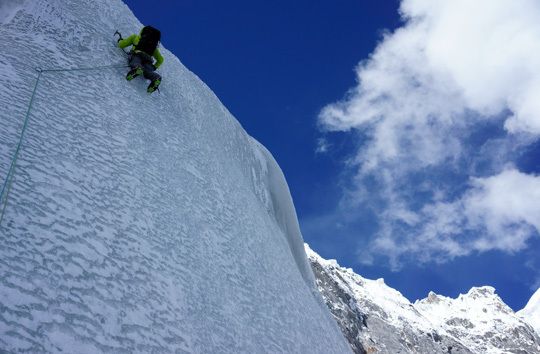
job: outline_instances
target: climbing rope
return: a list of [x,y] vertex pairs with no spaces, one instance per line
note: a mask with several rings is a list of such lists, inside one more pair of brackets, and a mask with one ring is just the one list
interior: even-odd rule
[[120,65],[122,64],[118,65],[112,65],[96,66],[92,67],[70,68],[59,68],[39,69],[35,69],[42,72],[62,72],[83,71],[87,71],[103,69],[124,68],[126,68],[130,66],[126,64]]
[[11,162],[9,170],[0,192],[0,204],[1,208],[0,215],[0,227],[1,227],[3,218],[8,202],[8,200],[16,167],[17,160],[19,155],[24,138],[25,131],[28,125],[30,114],[41,76],[45,73],[50,72],[62,72],[85,71],[104,69],[125,68],[130,66],[125,64],[123,65],[109,65],[89,67],[73,68],[52,68],[46,69],[36,68],[38,75],[35,82],[21,132],[17,146]]

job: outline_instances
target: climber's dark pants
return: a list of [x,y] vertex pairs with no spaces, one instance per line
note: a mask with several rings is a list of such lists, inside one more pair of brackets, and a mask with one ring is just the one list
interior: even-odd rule
[[132,69],[139,67],[143,68],[143,74],[145,78],[153,81],[159,79],[161,82],[161,76],[155,72],[155,67],[154,69],[152,57],[144,53],[131,53],[129,59],[129,64]]

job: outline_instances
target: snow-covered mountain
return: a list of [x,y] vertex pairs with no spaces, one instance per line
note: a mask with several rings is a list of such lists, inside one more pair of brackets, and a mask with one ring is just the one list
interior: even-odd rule
[[[0,352],[138,353],[259,353],[268,352],[343,353],[351,350],[318,293],[304,249],[292,201],[283,174],[269,152],[251,138],[206,85],[165,49],[161,94],[147,95],[144,80],[125,81],[125,56],[115,45],[113,34],[117,28],[125,36],[140,30],[141,24],[120,0],[4,0],[0,2],[0,187],[3,193],[0,209],[5,210],[0,230]],[[13,160],[17,160],[12,180],[7,178]],[[43,69],[36,89],[37,68]]]
[[525,307],[521,310],[516,313],[524,319],[533,326],[538,334],[540,335],[540,289],[538,289],[533,295]]
[[365,279],[350,269],[340,267],[336,261],[323,259],[306,245],[306,251],[316,276],[318,286],[326,302],[350,343],[354,352],[359,353],[488,353],[498,354],[507,353],[531,354],[540,352],[540,337],[529,324],[516,314],[495,294],[495,290],[491,287],[472,288],[468,293],[453,299],[430,293],[428,297],[413,304],[408,301],[402,294],[386,285],[382,279],[376,280]]
[[442,328],[455,338],[459,338],[463,344],[479,353],[540,353],[540,339],[529,324],[521,319],[513,310],[509,308],[495,292],[495,288],[488,286],[472,288],[467,294],[463,294],[454,299],[430,293],[427,298],[416,302],[414,306],[437,327]]

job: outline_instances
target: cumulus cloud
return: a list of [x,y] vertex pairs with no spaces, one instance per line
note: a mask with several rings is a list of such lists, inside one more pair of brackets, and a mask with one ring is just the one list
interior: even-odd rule
[[327,131],[360,131],[367,140],[356,154],[357,175],[350,193],[343,199],[354,200],[356,195],[366,198],[366,188],[371,190],[370,202],[378,205],[380,229],[369,250],[388,255],[396,267],[403,254],[412,254],[425,260],[444,259],[492,249],[512,252],[523,248],[527,239],[540,230],[539,177],[522,173],[510,166],[518,148],[540,138],[540,2],[534,0],[403,0],[399,9],[405,25],[385,36],[369,58],[359,64],[356,70],[358,84],[342,101],[326,106],[319,115],[320,125]]
[[540,134],[540,121],[538,117],[540,102],[537,98],[540,91],[540,78],[538,67],[540,56],[540,3],[534,0],[443,0],[434,2],[427,0],[404,0],[401,6],[401,13],[407,24],[384,38],[370,59],[362,63],[357,70],[359,85],[345,101],[326,107],[321,114],[322,121],[328,128],[341,130],[373,124],[377,125],[388,118],[388,113],[399,114],[391,120],[414,119],[421,124],[432,115],[432,119],[440,124],[456,123],[452,116],[467,109],[474,110],[485,116],[492,116],[508,108],[514,113],[506,121],[506,127],[513,131],[525,131]]
[[527,234],[530,227],[540,232],[540,177],[533,175],[524,174],[512,169],[495,176],[481,179],[473,179],[473,189],[464,196],[464,202],[469,222],[475,226],[479,225],[486,227],[488,236],[495,236],[493,240],[485,240],[479,239],[474,246],[479,249],[494,248],[517,250],[524,247],[523,238],[514,236]]
[[528,238],[540,231],[540,176],[525,174],[513,169],[508,169],[497,175],[484,178],[473,178],[470,182],[470,188],[458,199],[452,202],[442,202],[427,204],[417,213],[417,218],[422,221],[414,233],[406,234],[395,234],[393,229],[383,229],[377,238],[372,241],[370,250],[387,255],[393,268],[399,268],[401,255],[413,254],[421,261],[442,261],[455,257],[467,255],[475,251],[499,250],[509,252],[515,252],[525,249]]

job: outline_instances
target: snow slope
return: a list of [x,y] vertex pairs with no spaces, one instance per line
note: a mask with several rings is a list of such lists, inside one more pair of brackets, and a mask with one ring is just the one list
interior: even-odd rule
[[350,269],[340,267],[336,261],[323,259],[306,245],[306,251],[315,273],[318,286],[326,302],[350,343],[356,353],[454,353],[490,353],[494,354],[511,353],[529,354],[540,353],[540,339],[531,326],[514,313],[495,293],[495,289],[488,287],[472,288],[469,292],[454,299],[430,293],[427,298],[412,304],[396,290],[386,285],[382,279],[376,280],[365,279]]
[[517,312],[518,315],[530,323],[534,328],[540,336],[540,289],[538,289],[533,295],[525,307],[525,308]]
[[[147,95],[144,80],[124,81],[125,69],[42,73],[16,168],[0,235],[0,351],[95,353],[153,352],[158,353],[278,352],[343,353],[350,349],[317,293],[305,255],[293,205],[283,174],[268,151],[252,140],[210,90],[169,52],[164,50],[162,94]],[[76,1],[72,0],[9,0],[0,5],[0,183],[4,183],[21,134],[23,122],[37,74],[35,68],[73,68],[126,63],[122,52],[114,46],[112,35],[117,28],[125,35],[138,31],[141,25],[121,0]]]

